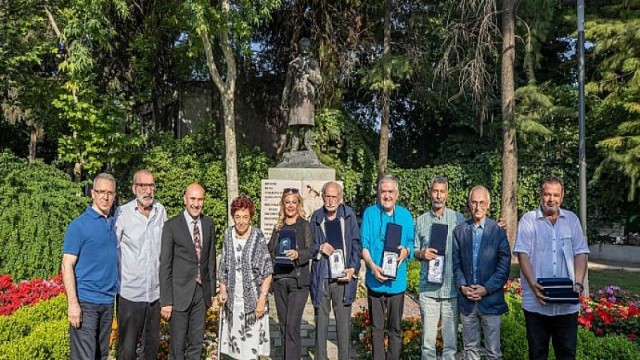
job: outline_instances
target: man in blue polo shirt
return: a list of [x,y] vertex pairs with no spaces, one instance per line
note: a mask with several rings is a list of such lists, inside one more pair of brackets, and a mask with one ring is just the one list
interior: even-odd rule
[[109,339],[113,314],[114,297],[117,290],[117,240],[110,211],[115,198],[116,182],[111,174],[101,173],[95,177],[91,191],[92,203],[85,212],[71,222],[66,231],[63,248],[62,269],[63,280],[68,300],[68,317],[70,328],[71,359],[108,359]]
[[[404,304],[404,296],[407,286],[407,269],[406,260],[410,260],[413,254],[414,227],[412,214],[405,208],[396,204],[399,192],[397,179],[390,175],[386,175],[378,182],[378,203],[367,208],[364,213],[361,230],[361,235],[363,251],[362,256],[367,267],[365,282],[368,292],[367,296],[372,330],[372,354],[374,360],[387,359],[400,359],[402,340],[401,322]],[[384,275],[383,264],[383,257],[385,246],[385,239],[389,228],[396,229],[391,231],[397,233],[400,226],[400,244],[398,248],[396,279]],[[386,355],[384,347],[384,334],[385,318],[387,323],[388,333],[388,349]]]

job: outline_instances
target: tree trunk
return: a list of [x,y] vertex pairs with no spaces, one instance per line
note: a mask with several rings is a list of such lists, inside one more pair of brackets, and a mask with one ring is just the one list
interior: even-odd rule
[[[199,35],[203,42],[207,62],[207,66],[213,82],[219,92],[222,105],[222,113],[225,128],[226,174],[228,214],[228,224],[231,224],[233,220],[229,211],[231,202],[238,194],[237,150],[236,141],[234,102],[237,73],[235,58],[227,30],[221,30],[219,37],[219,43],[224,57],[226,68],[226,76],[223,78],[218,70],[212,44],[209,38],[208,29],[204,28],[199,30]],[[223,0],[221,3],[221,8],[223,12],[228,14],[230,9],[230,0]]]
[[502,197],[502,215],[508,226],[508,238],[512,250],[514,245],[518,219],[517,208],[517,151],[515,117],[515,88],[514,73],[515,51],[515,13],[514,0],[503,0],[502,23],[502,56],[501,79],[501,97],[503,144],[503,174]]
[[[387,88],[387,84],[383,84],[382,97],[383,108],[381,121],[379,147],[378,172],[378,179],[385,175],[387,169],[388,153],[389,134],[390,100],[389,91]],[[391,5],[390,0],[385,0],[384,28],[383,43],[383,62],[385,78],[384,77],[385,83],[390,77],[390,71],[388,61],[388,57],[390,54],[390,19]]]
[[37,125],[31,125],[30,128],[30,132],[29,151],[29,155],[28,159],[30,165],[34,163],[36,158],[36,148],[38,137],[38,130],[36,126]]
[[[224,122],[225,145],[226,155],[226,174],[227,194],[228,204],[238,196],[238,181],[237,160],[236,129],[234,115],[234,91],[230,89],[224,93],[221,93],[222,106]],[[229,214],[229,224],[232,224],[232,219]]]

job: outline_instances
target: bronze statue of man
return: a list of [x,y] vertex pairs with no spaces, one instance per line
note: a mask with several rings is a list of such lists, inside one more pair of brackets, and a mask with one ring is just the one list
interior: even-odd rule
[[311,55],[310,50],[311,44],[309,38],[302,38],[299,43],[299,47],[300,55],[289,63],[285,86],[283,91],[281,108],[285,111],[288,111],[288,125],[291,132],[291,151],[298,151],[300,146],[300,139],[303,138],[303,150],[312,150],[313,141],[312,136],[312,131],[315,124],[314,119],[314,111],[315,89],[322,81],[318,62]]

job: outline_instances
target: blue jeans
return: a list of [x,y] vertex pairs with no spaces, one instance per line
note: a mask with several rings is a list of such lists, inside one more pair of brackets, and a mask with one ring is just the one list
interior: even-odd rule
[[443,351],[442,360],[454,360],[457,348],[458,301],[457,298],[443,299],[437,299],[428,297],[425,292],[419,295],[421,315],[423,329],[422,334],[422,339],[421,360],[436,360],[436,340],[438,329],[438,322],[442,320]]
[[524,310],[527,337],[529,348],[529,359],[534,360],[544,360],[548,359],[549,341],[551,337],[556,360],[571,360],[576,359],[577,333],[578,328],[577,313],[563,315],[549,316]]
[[106,305],[96,304],[85,302],[80,302],[80,306],[82,311],[81,323],[79,328],[70,327],[70,358],[73,360],[81,360],[96,359],[107,360],[109,353],[109,339],[110,335],[114,309],[113,304]]
[[500,333],[501,315],[484,315],[479,312],[477,302],[471,313],[467,315],[461,314],[461,318],[463,339],[465,359],[470,360],[481,360],[481,342],[480,335],[482,330],[484,341],[484,345],[487,359],[502,359],[502,355],[500,345]]

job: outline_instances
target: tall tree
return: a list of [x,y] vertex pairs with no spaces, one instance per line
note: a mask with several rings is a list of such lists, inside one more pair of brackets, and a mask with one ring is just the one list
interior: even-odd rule
[[[462,92],[469,88],[478,110],[478,125],[482,136],[482,127],[487,118],[486,113],[490,109],[495,75],[491,70],[493,59],[500,59],[500,81],[503,154],[502,215],[508,226],[508,235],[511,246],[515,240],[515,235],[517,228],[517,156],[515,102],[515,0],[504,0],[499,4],[497,0],[463,0],[456,4],[454,13],[459,17],[449,24],[450,32],[445,43],[444,58],[439,70],[446,75],[454,68],[458,69],[460,88]],[[498,52],[496,39],[500,39],[502,44],[501,52]],[[497,20],[501,15],[501,22]]]
[[502,216],[508,225],[508,237],[513,249],[517,227],[518,216],[517,211],[517,180],[518,168],[515,107],[515,74],[514,70],[515,62],[515,0],[502,0],[502,55],[501,78],[501,103],[503,142],[503,152],[502,157],[503,161],[502,202]]
[[[201,40],[203,45],[210,77],[220,95],[224,126],[226,169],[227,199],[229,204],[238,194],[238,180],[236,134],[235,119],[235,98],[237,73],[236,60],[236,52],[247,55],[250,51],[250,38],[253,28],[263,20],[269,18],[271,10],[280,4],[280,0],[241,0],[233,2],[229,0],[223,0],[219,2],[219,6],[213,5],[210,1],[186,1],[185,6],[189,15],[196,15],[192,30]],[[218,46],[222,53],[221,58],[215,48],[214,44]]]

